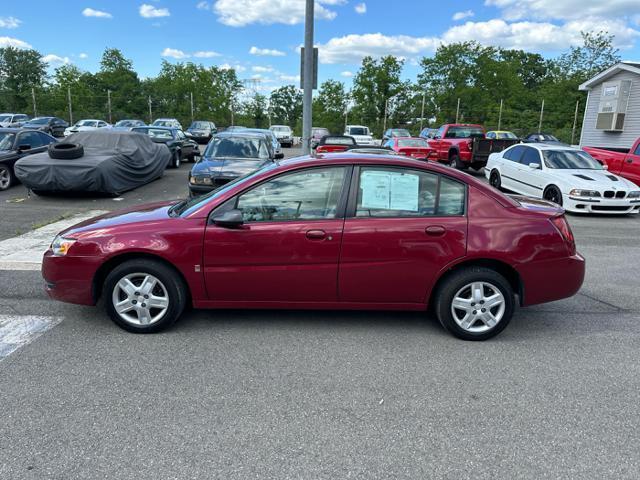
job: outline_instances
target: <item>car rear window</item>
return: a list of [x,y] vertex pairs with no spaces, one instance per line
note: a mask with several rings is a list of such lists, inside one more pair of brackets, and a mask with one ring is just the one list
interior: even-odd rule
[[399,139],[397,142],[399,147],[427,147],[428,145],[426,141],[422,139]]
[[465,126],[452,126],[454,127],[449,127],[445,135],[445,138],[470,138],[477,137],[481,138],[484,137],[484,132],[481,127]]

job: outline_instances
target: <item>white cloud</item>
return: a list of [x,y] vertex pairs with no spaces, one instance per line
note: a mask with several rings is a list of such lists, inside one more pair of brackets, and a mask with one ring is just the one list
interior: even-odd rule
[[[213,10],[219,16],[218,20],[225,25],[239,27],[257,23],[266,25],[278,23],[292,25],[303,23],[305,15],[305,0],[217,0],[213,6]],[[332,20],[338,15],[334,10],[328,9],[324,5],[339,5],[345,3],[345,0],[316,0],[315,7],[315,19]]]
[[209,10],[211,7],[208,1],[201,1],[197,3],[196,8],[202,10]]
[[355,12],[359,14],[364,14],[367,12],[367,8],[365,3],[363,1],[362,3],[356,4],[354,8]]
[[300,80],[300,76],[298,75],[289,75],[283,74],[279,76],[279,78],[281,81],[290,82],[299,82]]
[[252,69],[253,72],[262,73],[272,72],[275,70],[271,67],[259,66],[253,66]]
[[81,53],[78,55],[80,59],[84,59],[88,58],[88,54],[84,53]]
[[193,53],[193,57],[200,58],[210,58],[217,57],[221,56],[221,54],[217,52],[213,51],[197,51]]
[[50,67],[54,67],[71,63],[71,59],[67,56],[63,57],[53,54],[48,54],[42,57],[42,61],[48,63]]
[[166,48],[162,51],[161,56],[166,57],[168,57],[176,59],[184,59],[189,57],[190,55],[181,50],[177,49],[170,48]]
[[242,72],[246,71],[246,67],[243,66],[238,64],[234,65],[232,65],[228,63],[223,64],[218,67],[223,70],[230,70],[232,69],[239,73]]
[[591,17],[610,18],[618,18],[627,16],[631,13],[637,12],[640,5],[637,0],[512,0],[485,0],[485,5],[494,6],[502,10],[503,18],[512,20],[524,18],[577,20]]
[[82,11],[82,15],[86,17],[105,18],[109,19],[112,18],[112,14],[109,13],[109,12],[98,10],[91,8],[86,8]]
[[339,74],[344,77],[349,78],[353,77],[353,72],[349,71],[343,71]]
[[33,47],[26,42],[15,38],[5,36],[0,38],[0,48],[11,47],[21,49],[29,49]]
[[471,10],[467,10],[465,11],[456,12],[453,16],[452,19],[455,21],[457,21],[472,17],[476,14]]
[[18,27],[22,23],[19,19],[9,16],[11,17],[0,17],[0,28],[14,29]]
[[324,44],[318,45],[320,62],[326,64],[345,63],[359,63],[364,56],[378,57],[388,55],[407,57],[432,53],[440,43],[439,39],[432,37],[415,37],[404,35],[387,36],[380,33],[373,33],[369,34],[352,34],[341,37],[334,37]]
[[275,49],[260,48],[253,46],[252,46],[249,51],[250,55],[265,56],[285,56],[286,54],[285,52]]
[[146,4],[142,4],[139,8],[139,14],[144,18],[155,18],[166,17],[170,16],[170,11],[166,8],[157,8],[152,5]]

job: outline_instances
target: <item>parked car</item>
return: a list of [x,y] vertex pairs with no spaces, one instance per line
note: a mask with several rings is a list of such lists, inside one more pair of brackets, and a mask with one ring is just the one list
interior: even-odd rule
[[158,118],[150,125],[155,126],[157,126],[174,128],[178,129],[182,131],[184,129],[183,128],[181,124],[177,119],[173,118]]
[[518,144],[501,152],[490,155],[485,174],[494,188],[504,188],[521,194],[545,199],[560,205],[570,212],[617,214],[639,213],[640,209],[640,187],[625,179],[609,172],[586,152],[576,148],[545,144]]
[[[171,155],[165,146],[156,144],[147,136],[124,131],[97,129],[72,134],[61,143],[51,143],[45,152],[38,153],[21,158],[15,164],[15,173],[19,180],[29,189],[37,194],[82,194],[105,195],[116,196],[162,177]],[[40,132],[28,132],[36,135]]]
[[0,191],[5,190],[18,182],[17,178],[14,171],[14,166],[17,160],[27,155],[44,151],[49,144],[57,142],[55,138],[43,132],[29,131],[21,130],[17,128],[0,128]]
[[347,125],[345,129],[344,135],[353,137],[358,145],[371,146],[375,146],[380,145],[373,138],[368,127],[360,125]]
[[65,129],[64,135],[67,136],[80,131],[87,131],[99,129],[104,128],[111,128],[111,125],[106,122],[101,120],[91,119],[83,119],[85,120],[80,120],[73,125]]
[[30,119],[28,116],[24,114],[2,113],[0,116],[0,128],[18,128],[22,126],[26,122]]
[[189,190],[191,196],[197,196],[214,190],[242,176],[249,174],[267,164],[272,164],[275,158],[275,152],[272,147],[272,142],[263,133],[242,131],[236,132],[225,131],[215,135],[209,143],[199,162],[192,168],[189,177]]
[[484,129],[481,125],[467,124],[445,124],[440,127],[433,138],[428,140],[429,147],[434,150],[432,157],[439,162],[445,163],[454,168],[463,169],[472,168],[478,170],[484,167],[490,154],[501,151],[519,141],[512,139],[486,139]]
[[547,133],[543,133],[537,132],[539,133],[532,133],[523,138],[522,141],[525,143],[542,143],[560,145],[568,146],[568,144],[562,142],[555,137],[551,134]]
[[135,127],[147,126],[144,121],[135,119],[124,119],[117,122],[113,127],[114,130],[128,131]]
[[504,139],[517,140],[518,136],[514,133],[510,131],[505,131],[497,130],[495,131],[490,131],[486,133],[486,138],[489,139]]
[[254,128],[252,129],[248,128],[244,130],[247,133],[259,133],[263,134],[268,138],[272,145],[272,148],[274,152],[274,159],[280,159],[284,158],[284,154],[282,150],[281,146],[275,134],[272,130],[266,129],[260,129]]
[[423,128],[419,135],[420,137],[430,139],[434,137],[437,133],[438,129],[432,128]]
[[400,137],[411,137],[411,135],[409,131],[405,129],[396,128],[394,129],[387,129],[384,133],[382,139],[382,144],[384,144],[390,139]]
[[179,129],[171,127],[162,127],[146,126],[144,127],[135,127],[130,130],[133,132],[150,136],[153,142],[165,144],[169,148],[171,155],[171,160],[169,164],[172,168],[178,168],[183,161],[194,161],[199,154],[198,144],[193,140],[187,137],[183,131]]
[[235,125],[236,126],[231,126],[227,127],[224,131],[229,132],[238,131],[248,129],[246,128],[248,127]]
[[315,150],[316,154],[330,153],[335,152],[342,152],[359,147],[353,137],[345,135],[327,135],[321,138]]
[[[317,158],[298,158],[275,163],[266,160],[260,169],[207,195],[178,202],[166,201],[112,212],[61,231],[44,255],[42,269],[47,293],[52,299],[92,306],[101,298],[108,314],[118,326],[135,333],[157,332],[171,326],[187,308],[355,309],[433,311],[443,326],[455,336],[468,340],[486,340],[506,329],[517,302],[523,307],[573,296],[582,285],[585,269],[584,258],[577,253],[573,235],[561,208],[548,202],[522,197],[510,198],[473,177],[441,165],[399,157],[343,153]],[[209,147],[230,137],[216,136]]]
[[418,159],[427,160],[434,151],[429,146],[426,139],[418,137],[395,137],[387,140],[385,146],[396,152],[396,153]]
[[64,136],[65,129],[69,126],[66,121],[58,117],[37,117],[25,122],[21,128],[39,130],[55,137],[60,137]]
[[640,138],[638,138],[630,149],[610,149],[603,147],[584,147],[583,149],[598,161],[607,166],[609,172],[619,175],[631,181],[637,185],[640,185]]
[[284,125],[273,125],[268,128],[273,131],[282,147],[289,147],[289,148],[293,146],[293,133],[292,129],[288,126]]
[[199,143],[207,143],[217,131],[216,125],[212,122],[208,121],[194,121],[186,131],[185,133],[190,134],[195,141]]
[[310,142],[310,148],[315,149],[318,145],[321,139],[325,136],[330,135],[330,131],[326,128],[320,127],[312,127],[311,137]]

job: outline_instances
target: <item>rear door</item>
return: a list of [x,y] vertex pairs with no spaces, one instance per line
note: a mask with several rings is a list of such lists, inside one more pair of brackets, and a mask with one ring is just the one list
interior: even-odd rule
[[636,145],[634,150],[629,153],[626,157],[623,164],[621,175],[630,180],[636,184],[640,186],[640,141],[638,141]]
[[[517,170],[517,177],[520,189],[524,194],[536,197],[542,197],[545,184],[545,175],[542,169],[542,158],[539,150],[532,147],[523,147],[524,151],[517,164],[515,165]],[[538,168],[531,168],[529,164],[537,164]]]
[[518,193],[523,193],[522,184],[517,180],[518,170],[518,164],[521,157],[524,152],[524,146],[518,145],[502,153],[502,158],[500,171],[501,175],[501,182],[503,187]]
[[354,169],[349,204],[344,228],[338,280],[340,301],[364,303],[423,303],[436,274],[449,262],[465,255],[467,232],[466,201],[466,185],[448,177],[418,169],[374,166],[363,166]]

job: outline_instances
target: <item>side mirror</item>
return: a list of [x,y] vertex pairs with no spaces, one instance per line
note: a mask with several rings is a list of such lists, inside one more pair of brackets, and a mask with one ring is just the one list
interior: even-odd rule
[[193,138],[193,136],[190,132],[186,131],[188,132],[184,132],[185,136],[189,138]]
[[602,164],[602,166],[604,170],[608,170],[608,165],[606,164]]
[[237,209],[233,209],[225,212],[218,216],[213,218],[213,223],[216,225],[227,228],[232,228],[241,226],[243,223],[243,216],[241,211]]
[[284,153],[280,152],[277,153],[276,152],[274,158],[277,160],[285,158],[284,157]]
[[437,140],[441,138],[439,135],[434,135],[432,138],[432,139]]
[[534,169],[532,170],[540,169],[540,167],[541,167],[539,163],[530,163],[528,164],[529,168]]
[[17,152],[22,152],[26,151],[31,150],[31,145],[27,144],[20,144],[17,149],[19,151]]

